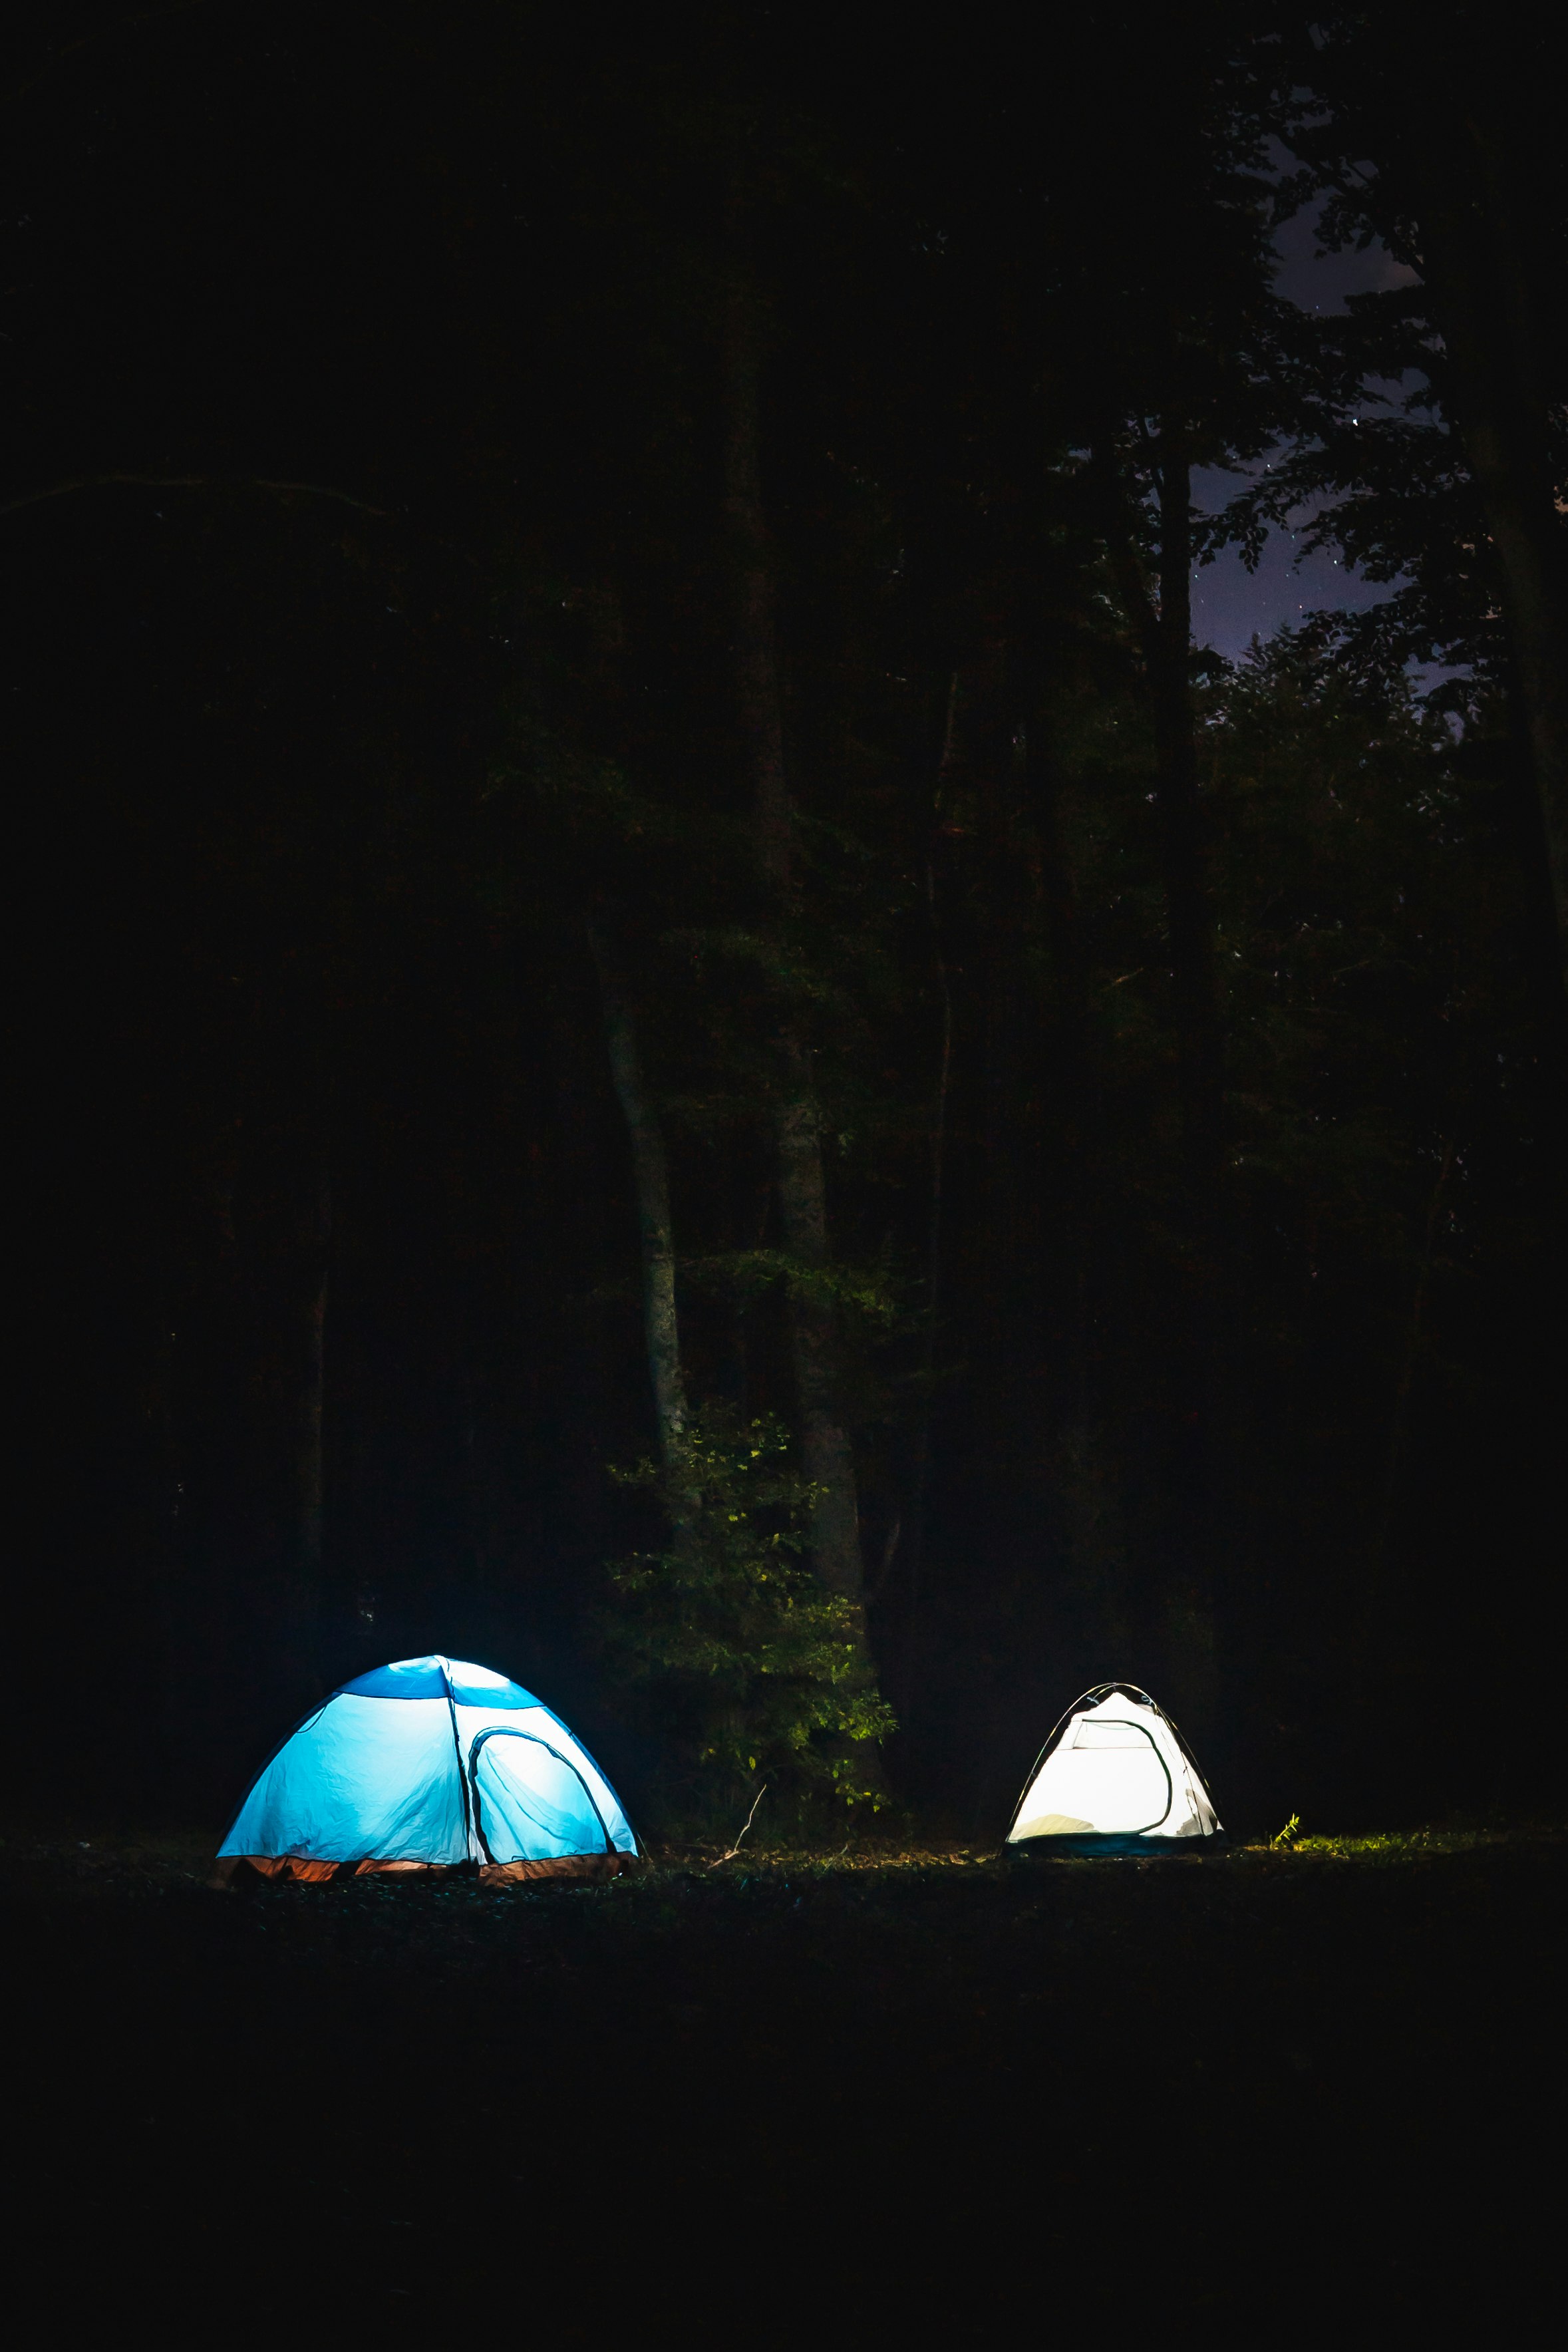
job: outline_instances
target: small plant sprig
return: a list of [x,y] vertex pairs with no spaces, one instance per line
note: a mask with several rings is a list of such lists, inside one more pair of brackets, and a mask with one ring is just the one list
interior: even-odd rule
[[1270,1843],[1271,1850],[1289,1851],[1295,1843],[1300,1834],[1301,1826],[1299,1814],[1292,1812],[1288,1821]]

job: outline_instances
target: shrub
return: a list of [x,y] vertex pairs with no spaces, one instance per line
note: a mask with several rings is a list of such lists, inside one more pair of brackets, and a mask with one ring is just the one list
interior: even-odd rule
[[708,1800],[716,1800],[765,1780],[781,1794],[829,1793],[843,1802],[880,1801],[875,1744],[895,1725],[867,1666],[861,1612],[852,1601],[824,1591],[804,1561],[814,1488],[789,1467],[787,1433],[772,1417],[750,1422],[716,1406],[690,1419],[672,1466],[646,1461],[614,1474],[622,1484],[652,1491],[661,1503],[670,1536],[665,1549],[637,1555],[612,1567],[611,1576],[622,1602],[607,1625],[609,1643],[626,1677],[646,1688]]

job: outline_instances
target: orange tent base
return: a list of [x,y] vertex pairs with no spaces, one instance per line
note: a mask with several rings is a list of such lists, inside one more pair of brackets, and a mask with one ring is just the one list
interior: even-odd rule
[[[342,1863],[300,1856],[221,1856],[208,1883],[216,1889],[228,1887],[242,1862],[268,1880],[321,1884],[340,1874],[347,1876],[377,1874],[450,1874],[451,1865],[433,1865],[415,1861],[368,1859]],[[483,1864],[477,1874],[481,1885],[495,1885],[555,1878],[609,1880],[632,1865],[636,1857],[620,1853],[602,1853]]]

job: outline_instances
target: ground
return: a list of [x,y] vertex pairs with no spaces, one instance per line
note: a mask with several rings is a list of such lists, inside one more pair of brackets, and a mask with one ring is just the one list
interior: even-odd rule
[[1530,2317],[1551,2242],[1563,1832],[1499,1828],[1227,1851],[1174,1862],[1013,1862],[940,1845],[852,1844],[842,1853],[670,1851],[616,1885],[481,1890],[465,1880],[204,1889],[211,1840],[14,1832],[4,1845],[15,1981],[12,2128],[26,2159],[10,2203],[24,2251],[86,2309],[156,2308],[176,2336],[214,2342],[245,2312],[347,2310],[375,2332],[520,2324],[570,2344],[674,2333],[694,2343],[977,2341],[1076,2316],[1115,2343],[1154,2316],[1272,2343],[1372,2327],[1396,2340]]

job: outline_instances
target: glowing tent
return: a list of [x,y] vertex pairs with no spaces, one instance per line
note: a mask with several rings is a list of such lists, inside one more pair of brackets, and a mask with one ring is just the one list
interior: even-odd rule
[[1099,1685],[1081,1696],[1051,1733],[1020,1797],[1006,1843],[1074,1852],[1171,1852],[1175,1841],[1212,1839],[1221,1827],[1196,1765],[1175,1726],[1147,1694],[1133,1685],[1114,1683]]
[[441,1869],[473,1861],[486,1883],[560,1875],[613,1875],[637,1854],[637,1842],[613,1790],[567,1727],[532,1695],[487,1668],[434,1654],[382,1666],[344,1685],[297,1728],[259,1774],[219,1851],[218,1877],[226,1881],[243,1859],[267,1875],[323,1880],[337,1872]]

